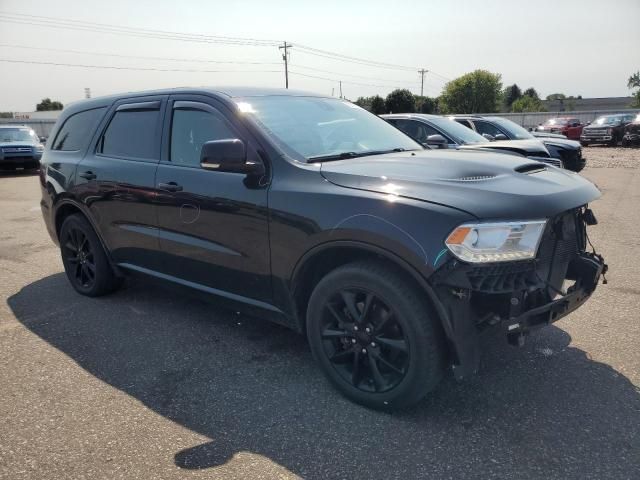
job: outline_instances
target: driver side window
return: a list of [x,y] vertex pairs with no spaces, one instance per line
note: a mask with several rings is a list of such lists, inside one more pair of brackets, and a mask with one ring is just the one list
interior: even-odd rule
[[427,143],[427,138],[431,135],[441,134],[432,127],[424,123],[413,120],[406,120],[400,119],[394,121],[394,125],[404,133],[420,143]]
[[172,164],[194,167],[200,167],[200,157],[202,146],[205,142],[217,140],[238,138],[222,115],[195,108],[173,109],[171,129],[170,160]]
[[481,121],[475,121],[476,131],[480,134],[487,134],[495,137],[500,134],[505,134],[495,126],[487,122]]

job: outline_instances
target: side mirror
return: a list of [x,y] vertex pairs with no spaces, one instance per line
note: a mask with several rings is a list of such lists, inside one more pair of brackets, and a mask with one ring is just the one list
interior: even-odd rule
[[246,147],[243,141],[239,139],[222,139],[224,140],[209,141],[204,143],[201,150],[200,160],[200,164],[203,169],[225,172],[250,174],[263,172],[263,168],[262,164],[250,163],[246,162]]
[[430,146],[435,146],[438,148],[447,148],[448,144],[447,140],[441,135],[439,134],[435,134],[433,135],[429,135],[427,138],[426,144]]
[[483,133],[482,136],[486,139],[490,141],[495,141],[495,138],[491,135],[487,133]]
[[501,133],[499,134],[498,134],[493,138],[496,140],[508,140],[507,136]]
[[47,140],[47,137],[41,136],[43,137],[39,137],[39,141],[43,144],[46,144]]

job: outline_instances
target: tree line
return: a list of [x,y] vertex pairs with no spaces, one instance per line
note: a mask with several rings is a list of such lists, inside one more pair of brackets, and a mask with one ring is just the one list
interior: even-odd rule
[[[355,103],[375,114],[394,113],[459,114],[509,112],[540,112],[547,111],[535,88],[530,87],[523,90],[516,84],[503,87],[501,75],[484,70],[475,70],[451,81],[446,84],[441,95],[437,98],[415,95],[406,89],[396,89],[384,98],[378,95],[358,98]],[[554,93],[546,96],[546,101],[561,100],[567,110],[572,110],[575,106],[575,100],[582,99],[582,95],[568,96],[562,93]],[[628,85],[629,89],[640,87],[640,71],[629,78]],[[634,95],[634,105],[640,108],[640,88]]]

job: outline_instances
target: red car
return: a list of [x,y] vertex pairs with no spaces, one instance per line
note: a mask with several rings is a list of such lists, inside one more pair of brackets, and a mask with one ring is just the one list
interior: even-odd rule
[[565,117],[559,117],[557,118],[548,119],[544,124],[539,125],[536,129],[537,132],[555,133],[564,135],[570,139],[579,141],[584,126],[577,118]]

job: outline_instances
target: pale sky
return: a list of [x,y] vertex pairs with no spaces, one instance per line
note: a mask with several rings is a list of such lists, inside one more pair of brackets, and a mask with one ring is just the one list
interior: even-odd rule
[[[438,96],[446,80],[479,68],[502,74],[504,86],[515,82],[523,89],[533,86],[541,96],[557,92],[585,97],[630,96],[626,83],[629,76],[640,69],[640,0],[589,0],[567,1],[532,0],[384,1],[299,1],[138,0],[0,0],[0,59],[105,66],[191,70],[213,70],[217,72],[176,72],[89,68],[0,62],[0,111],[31,111],[43,96],[67,103],[84,97],[84,87],[90,87],[93,96],[163,87],[240,85],[284,87],[284,70],[277,46],[234,45],[137,37],[109,33],[32,25],[33,17],[19,17],[21,23],[7,22],[7,14],[22,14],[198,35],[212,35],[292,42],[290,71],[329,79],[317,79],[291,74],[289,87],[328,94],[340,94],[338,80],[343,79],[343,93],[349,99],[376,94],[384,96],[396,87],[408,88],[415,93],[421,92],[418,71],[382,68],[314,56],[295,48],[297,44],[374,61],[431,70],[425,77],[425,95]],[[80,54],[15,46],[91,52]],[[225,64],[212,61],[260,62],[260,64]],[[209,59],[210,63],[166,59]],[[161,57],[161,59],[124,58],[116,56]],[[243,72],[218,72],[222,70],[239,70]]]

